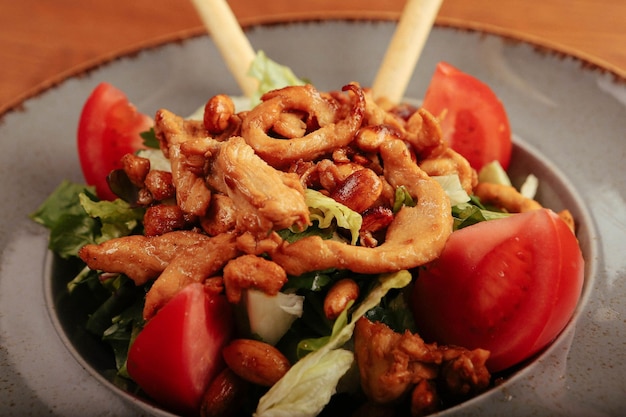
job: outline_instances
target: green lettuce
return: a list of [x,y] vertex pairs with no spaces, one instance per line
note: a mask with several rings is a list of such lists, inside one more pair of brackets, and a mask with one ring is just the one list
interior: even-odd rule
[[254,60],[249,68],[248,75],[259,80],[259,88],[255,94],[251,97],[253,107],[260,102],[260,97],[265,93],[272,90],[294,85],[303,85],[307,83],[295,75],[290,68],[279,64],[267,57],[263,51],[259,50],[256,55]]
[[336,391],[337,384],[341,378],[350,368],[354,360],[354,353],[341,347],[351,339],[357,321],[371,309],[379,304],[381,300],[389,290],[403,288],[411,282],[411,274],[404,270],[394,273],[380,275],[378,286],[373,288],[352,314],[351,319],[347,321],[347,308],[337,322],[330,337],[326,343],[294,364],[291,368],[260,400],[254,415],[258,417],[296,416],[303,417],[312,417],[318,415]]
[[144,213],[143,209],[131,207],[128,203],[121,200],[110,201],[98,201],[93,187],[77,184],[64,180],[57,188],[40,206],[36,211],[30,214],[30,218],[50,230],[48,248],[65,259],[77,256],[80,248],[87,244],[99,243],[113,238],[127,235],[131,233],[133,229],[139,226]]
[[463,188],[460,181],[459,177],[456,173],[451,175],[437,176],[433,176],[432,178],[439,183],[449,197],[451,206],[455,206],[455,205],[468,202],[471,198]]
[[140,208],[134,208],[128,203],[120,199],[112,201],[95,201],[82,192],[79,196],[80,203],[87,215],[100,220],[101,226],[99,236],[96,237],[96,243],[101,243],[111,239],[129,235],[140,223],[143,218],[144,213],[144,209]]
[[362,218],[360,214],[352,210],[346,206],[319,192],[311,189],[305,189],[305,200],[310,212],[310,219],[317,222],[320,229],[330,228],[334,219],[338,226],[347,229],[351,232],[351,244],[355,245],[358,241],[359,233],[362,223]]
[[510,216],[510,213],[500,212],[488,210],[478,204],[466,203],[461,203],[452,207],[453,225],[453,230],[457,230],[483,221],[493,220]]

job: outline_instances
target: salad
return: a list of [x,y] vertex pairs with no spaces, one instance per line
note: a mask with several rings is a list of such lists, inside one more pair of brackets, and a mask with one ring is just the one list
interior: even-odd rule
[[567,211],[555,213],[533,199],[537,180],[531,176],[519,191],[506,176],[512,145],[509,124],[502,104],[486,84],[444,62],[439,64],[421,106],[373,100],[370,90],[352,82],[335,91],[321,92],[260,53],[250,69],[263,90],[249,103],[222,94],[211,97],[195,116],[183,117],[162,108],[153,118],[138,112],[121,91],[106,83],[100,84],[85,103],[78,128],[78,148],[86,184],[62,183],[31,217],[50,229],[50,248],[58,257],[77,261],[80,271],[67,282],[68,296],[84,299],[90,310],[85,329],[110,347],[116,363],[115,382],[182,416],[251,415],[255,416],[386,413],[421,416],[455,405],[483,392],[536,355],[557,336],[570,319],[582,290],[584,262],[575,235],[575,223]]

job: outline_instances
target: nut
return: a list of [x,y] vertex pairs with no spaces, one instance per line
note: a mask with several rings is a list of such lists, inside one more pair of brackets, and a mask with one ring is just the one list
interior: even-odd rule
[[249,339],[235,339],[222,350],[223,357],[229,368],[237,375],[245,380],[255,384],[268,387],[273,385],[290,369],[290,364],[287,358],[276,348],[266,343]]
[[229,126],[231,116],[233,116],[235,112],[235,107],[231,98],[227,95],[219,94],[209,99],[205,106],[203,121],[205,128],[212,134],[218,134],[224,132]]
[[247,383],[228,368],[226,368],[210,383],[208,388],[203,396],[201,404],[201,417],[223,417],[234,416],[239,411],[241,403],[241,399],[245,397],[247,389]]
[[357,300],[359,293],[359,288],[356,282],[351,279],[346,278],[336,282],[330,289],[327,294],[324,301],[324,313],[328,319],[333,320],[337,318],[345,309],[350,301]]
[[376,173],[369,169],[365,168],[356,171],[351,174],[332,192],[330,196],[337,201],[345,205],[356,212],[361,213],[374,204],[378,199],[382,192],[383,188],[382,182]]

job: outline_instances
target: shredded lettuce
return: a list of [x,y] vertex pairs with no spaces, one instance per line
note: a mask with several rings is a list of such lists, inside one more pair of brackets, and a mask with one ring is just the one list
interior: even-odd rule
[[522,185],[520,187],[520,193],[525,197],[530,199],[534,199],[538,188],[539,182],[537,177],[533,174],[529,174]]
[[457,230],[480,222],[502,218],[510,216],[510,213],[493,211],[485,209],[485,208],[475,204],[466,203],[462,203],[452,207],[453,223],[453,230]]
[[395,191],[393,208],[392,209],[393,213],[397,213],[403,206],[414,207],[416,203],[409,193],[405,186],[398,186]]
[[460,181],[458,174],[451,174],[453,175],[435,176],[431,177],[438,182],[444,190],[449,197],[451,206],[454,206],[461,203],[465,203],[469,201],[470,197],[467,193],[463,188]]
[[495,160],[483,166],[478,173],[478,181],[482,183],[488,183],[499,184],[508,186],[512,185],[510,180],[506,172],[498,161]]
[[303,305],[304,297],[293,293],[286,293],[280,292],[273,296],[266,294],[262,291],[253,289],[247,289],[244,298],[250,333],[258,337],[268,344],[275,345],[288,330],[292,323],[303,314]]
[[254,417],[294,416],[305,417],[315,417],[324,407],[336,391],[337,384],[341,378],[351,367],[355,356],[351,351],[340,348],[351,339],[356,322],[372,308],[379,304],[388,291],[395,288],[403,288],[411,282],[411,274],[405,270],[394,273],[386,274],[379,276],[379,284],[375,287],[370,292],[354,311],[349,322],[346,320],[347,314],[333,327],[333,331],[327,343],[294,364],[288,372],[260,399]]
[[303,85],[307,83],[296,76],[290,68],[279,64],[267,57],[263,50],[259,50],[256,55],[254,60],[249,68],[248,75],[259,80],[259,89],[251,98],[251,104],[253,107],[260,102],[260,97],[265,93],[272,90],[294,85]]
[[347,229],[351,232],[351,244],[354,245],[357,243],[362,222],[362,218],[360,214],[317,191],[310,189],[305,189],[305,200],[310,212],[310,219],[318,222],[319,229],[325,229],[330,228],[334,219],[338,226]]

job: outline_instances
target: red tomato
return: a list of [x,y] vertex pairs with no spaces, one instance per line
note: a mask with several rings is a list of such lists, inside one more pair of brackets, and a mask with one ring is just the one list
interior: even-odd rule
[[444,140],[456,151],[465,157],[473,168],[479,170],[486,164],[497,159],[505,170],[508,166],[510,161],[512,148],[511,133],[508,118],[503,106],[490,87],[474,77],[461,71],[446,63],[442,62],[437,65],[436,70],[424,97],[423,107],[434,115],[442,118],[441,125]]
[[230,341],[234,326],[230,306],[224,296],[208,293],[202,284],[189,284],[171,300],[148,322],[132,344],[128,354],[127,369],[132,378],[151,398],[171,410],[186,415],[198,415],[201,399],[209,384],[225,365],[221,354],[222,348]]
[[95,186],[98,195],[101,199],[112,200],[117,198],[109,188],[106,178],[112,170],[121,168],[120,158],[127,153],[132,153],[143,147],[143,141],[139,134],[149,129],[153,124],[152,119],[148,116],[141,113],[130,103],[124,93],[111,85],[106,83],[101,83],[94,90],[85,103],[80,117],[77,136],[79,157],[83,174],[87,184]]
[[584,262],[576,237],[561,219],[549,209],[541,209],[500,219],[482,222],[453,232],[440,257],[420,272],[413,291],[413,309],[419,332],[426,340],[471,348],[482,348],[492,351],[487,366],[491,372],[501,371],[521,362],[548,345],[566,325],[573,313],[582,290]]

